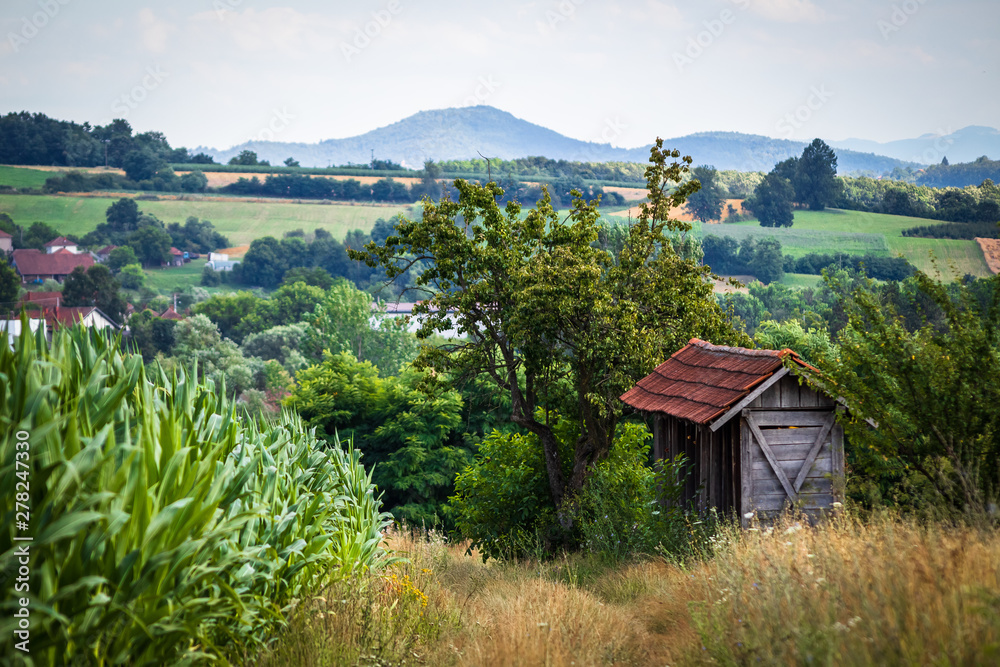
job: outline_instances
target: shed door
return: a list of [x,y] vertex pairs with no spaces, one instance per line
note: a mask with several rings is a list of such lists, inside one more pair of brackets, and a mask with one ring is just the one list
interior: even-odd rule
[[842,428],[835,423],[835,412],[831,407],[813,410],[788,410],[749,409],[743,411],[741,445],[744,451],[743,498],[743,511],[780,511],[789,503],[795,503],[805,511],[829,508],[835,500],[833,480],[834,473],[843,474]]

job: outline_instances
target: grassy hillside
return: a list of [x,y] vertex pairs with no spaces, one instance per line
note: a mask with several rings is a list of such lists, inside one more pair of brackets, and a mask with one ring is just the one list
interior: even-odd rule
[[991,275],[981,250],[973,240],[945,240],[902,237],[901,230],[930,223],[927,219],[863,212],[831,209],[824,211],[795,211],[793,228],[772,229],[760,227],[756,220],[735,224],[696,226],[696,233],[731,236],[739,240],[748,236],[773,236],[781,240],[784,253],[799,257],[809,252],[830,253],[841,251],[862,254],[866,252],[890,256],[903,255],[917,268],[933,274],[935,270],[933,255],[936,259],[943,278],[949,280],[969,274],[979,277]]
[[47,178],[56,175],[52,172],[20,167],[6,166],[0,166],[0,185],[18,188],[41,188],[44,184]]
[[[280,237],[287,231],[302,229],[309,232],[317,228],[327,229],[335,238],[343,239],[347,232],[355,229],[370,230],[377,218],[389,218],[407,210],[408,206],[392,205],[359,205],[318,203],[302,204],[265,201],[235,201],[224,199],[205,198],[196,200],[139,201],[140,209],[150,213],[167,223],[182,222],[189,216],[210,220],[220,232],[228,236],[233,245],[247,244],[253,239],[269,235]],[[105,211],[117,197],[81,197],[0,195],[0,211],[8,214],[21,226],[36,221],[46,221],[64,234],[85,234],[105,220]]]

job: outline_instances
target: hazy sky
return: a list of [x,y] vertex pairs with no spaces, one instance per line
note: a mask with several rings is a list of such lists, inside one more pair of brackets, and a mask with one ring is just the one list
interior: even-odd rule
[[572,137],[630,147],[698,131],[729,130],[804,140],[818,136],[830,140],[858,137],[883,141],[956,130],[971,124],[1000,127],[1000,1],[984,0],[684,0],[491,2],[406,0],[272,2],[268,0],[179,0],[157,3],[116,0],[3,0],[0,14],[0,111],[35,110],[63,119],[102,124],[123,116],[139,131],[162,130],[173,145],[225,147],[253,138],[308,142],[357,135],[422,110],[487,103]]

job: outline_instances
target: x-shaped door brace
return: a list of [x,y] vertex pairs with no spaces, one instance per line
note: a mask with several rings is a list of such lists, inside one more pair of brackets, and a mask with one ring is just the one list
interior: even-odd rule
[[797,500],[798,494],[807,476],[835,422],[835,415],[831,412],[830,417],[823,425],[817,438],[811,448],[794,482],[790,482],[783,469],[778,462],[769,444],[764,437],[759,427],[754,420],[751,412],[747,411],[744,415],[754,437],[759,444],[772,469],[780,482],[789,498],[793,501]]

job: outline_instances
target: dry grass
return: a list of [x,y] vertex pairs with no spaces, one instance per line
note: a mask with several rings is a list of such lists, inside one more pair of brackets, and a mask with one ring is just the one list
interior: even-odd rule
[[983,252],[986,262],[990,270],[995,274],[1000,273],[1000,239],[982,238],[975,238],[975,240]]
[[465,555],[463,547],[403,534],[391,535],[389,544],[408,559],[382,575],[331,590],[306,604],[263,665],[365,664],[503,665],[823,664],[838,665],[925,664],[1000,664],[1000,534],[884,520],[866,523],[842,517],[813,529],[790,520],[769,531],[725,530],[715,538],[716,554],[711,560],[682,565],[656,559],[608,568],[579,555],[548,562],[483,563],[477,554]]

